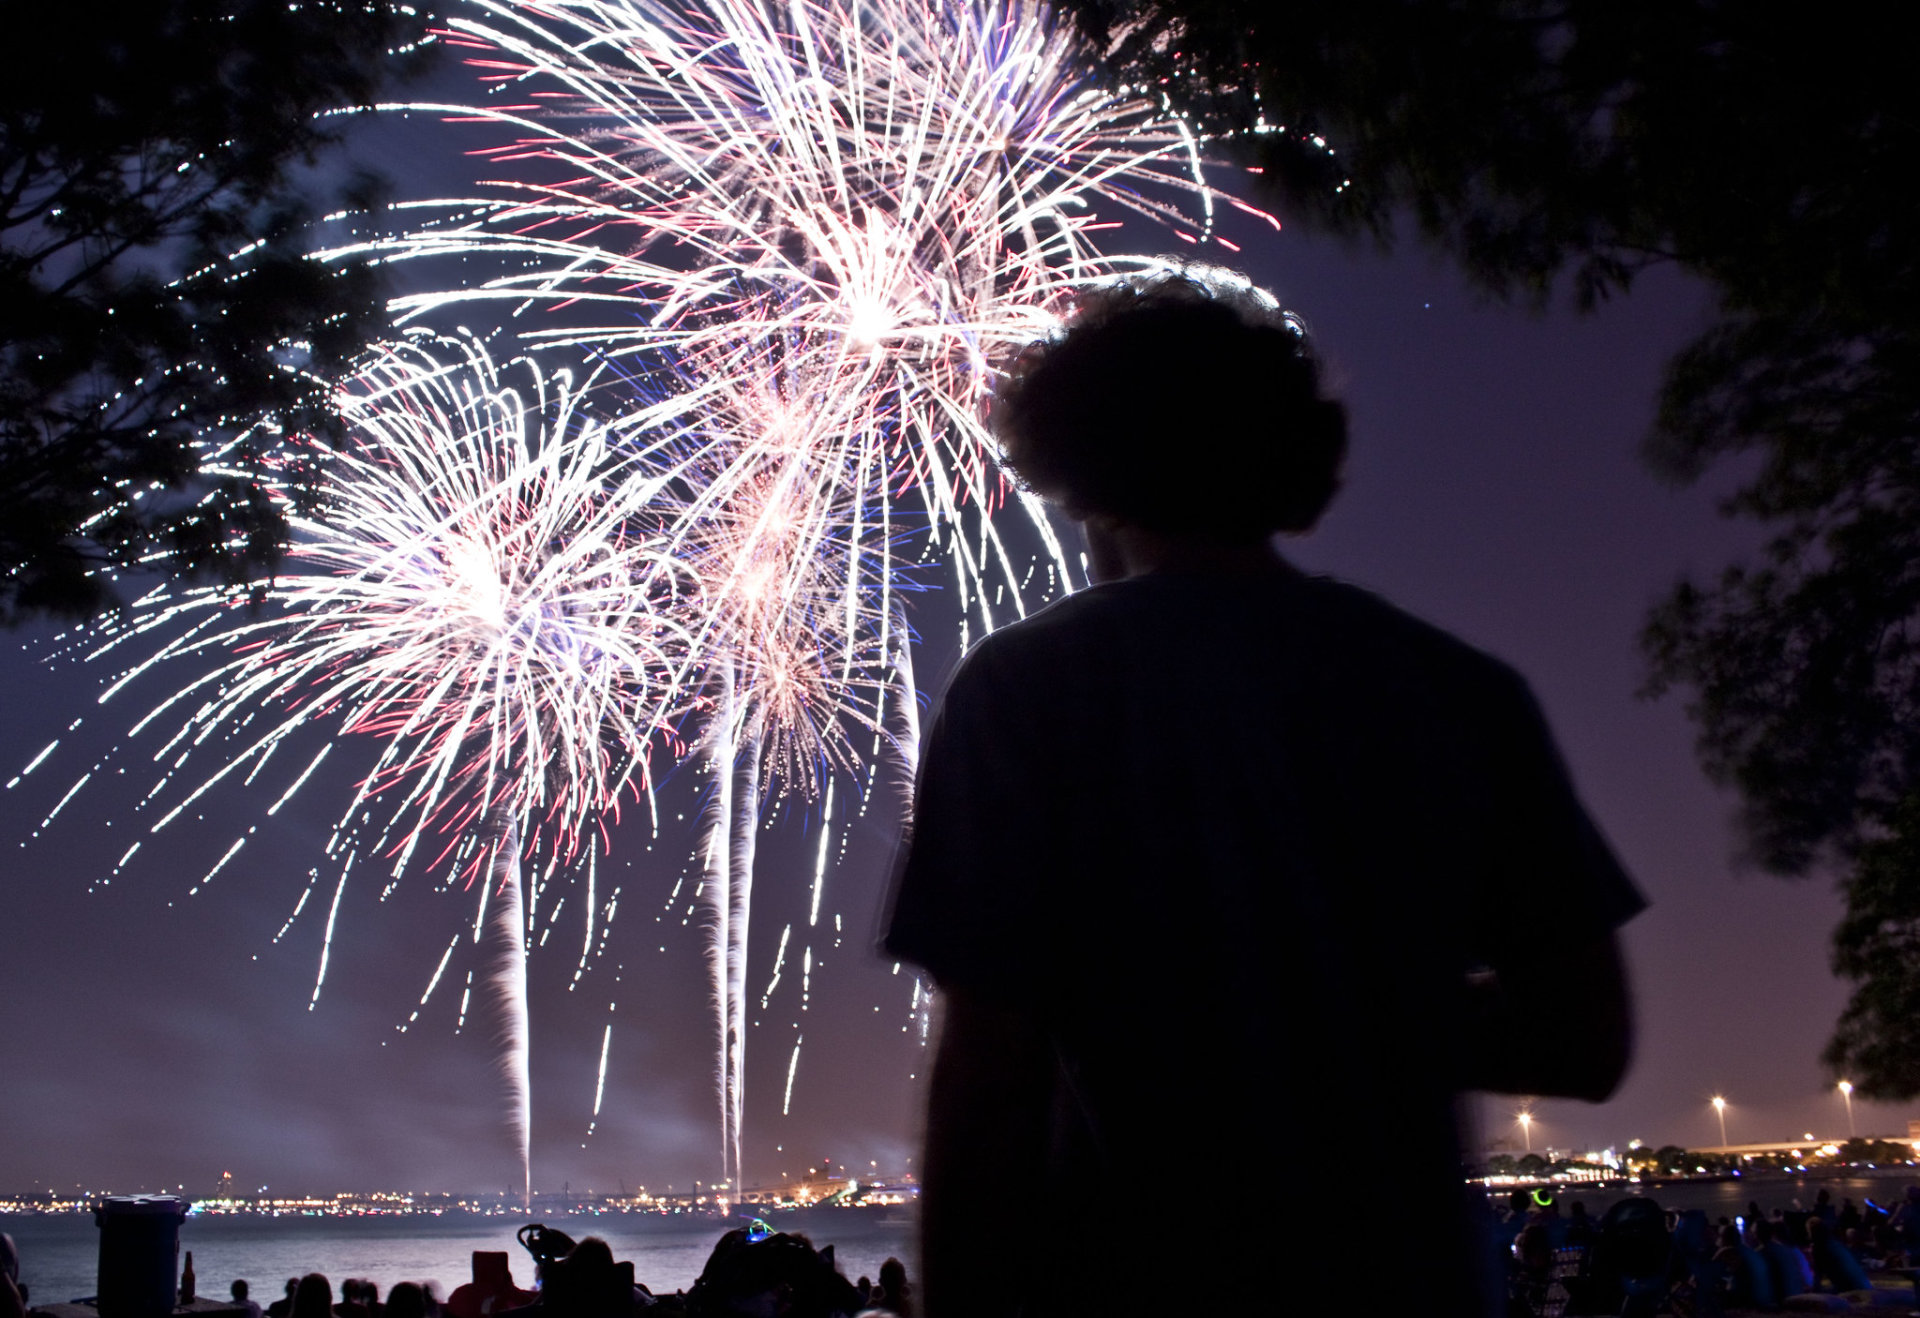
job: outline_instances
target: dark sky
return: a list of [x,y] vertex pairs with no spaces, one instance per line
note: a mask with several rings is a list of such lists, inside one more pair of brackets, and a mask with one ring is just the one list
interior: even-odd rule
[[[1353,451],[1346,489],[1322,529],[1288,549],[1303,565],[1359,582],[1516,664],[1536,686],[1587,803],[1653,904],[1625,933],[1640,1013],[1640,1053],[1629,1081],[1608,1105],[1540,1104],[1535,1146],[1718,1141],[1709,1097],[1724,1093],[1734,1140],[1846,1132],[1845,1112],[1816,1057],[1845,994],[1826,969],[1825,943],[1840,908],[1827,881],[1785,883],[1737,869],[1730,803],[1696,769],[1680,702],[1643,703],[1634,637],[1645,608],[1683,571],[1710,572],[1755,537],[1715,517],[1712,487],[1677,493],[1656,483],[1636,461],[1662,360],[1704,322],[1703,292],[1660,273],[1596,315],[1536,315],[1479,305],[1457,277],[1411,250],[1391,258],[1246,225],[1242,264],[1310,320],[1353,411]],[[42,634],[20,632],[1,661],[0,768],[10,775],[57,735],[60,750],[0,801],[9,900],[0,931],[0,979],[8,1012],[0,1101],[0,1189],[48,1184],[205,1190],[224,1169],[244,1188],[489,1188],[515,1179],[487,1032],[475,1019],[455,1034],[465,944],[419,1022],[400,1032],[443,951],[472,915],[473,897],[409,877],[385,903],[371,881],[346,889],[326,992],[308,1010],[330,881],[282,941],[273,938],[307,882],[353,766],[342,753],[276,818],[262,814],[278,789],[220,791],[150,844],[120,882],[90,890],[146,825],[130,809],[151,778],[152,741],[108,754],[162,686],[94,707],[105,666],[45,665]],[[670,784],[658,838],[630,819],[600,873],[622,893],[608,952],[570,989],[582,935],[576,898],[532,963],[535,1185],[686,1185],[720,1174],[707,991],[698,922],[667,900],[693,845],[691,788]],[[898,1169],[910,1154],[926,1054],[911,1023],[911,979],[867,953],[895,821],[877,801],[829,878],[819,926],[805,924],[817,823],[796,807],[770,831],[756,897],[751,986],[757,1008],[783,926],[794,924],[785,975],[749,1041],[748,1179],[835,1162]],[[1390,1143],[1391,1132],[1343,1129],[1338,1078],[1303,1074],[1296,1082],[1325,1095],[1325,1130],[1363,1145]],[[951,650],[951,604],[936,592],[921,601],[931,669]],[[185,893],[237,834],[258,827],[242,856],[197,897]],[[603,1028],[614,1025],[603,1116],[586,1137]],[[1860,1133],[1905,1133],[1905,1109],[1857,1104]],[[35,828],[76,777],[101,765],[44,837]],[[1487,1101],[1489,1134],[1511,1129],[1512,1100]],[[805,1037],[787,1116],[780,1111],[795,1036]],[[803,1010],[800,952],[810,942],[815,958]]]

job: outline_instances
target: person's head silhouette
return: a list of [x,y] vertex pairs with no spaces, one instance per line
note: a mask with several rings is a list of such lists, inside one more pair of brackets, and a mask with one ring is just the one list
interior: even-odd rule
[[1322,373],[1300,319],[1242,277],[1213,267],[1188,264],[1097,285],[1080,295],[1060,334],[1020,352],[996,393],[992,421],[1007,465],[1027,487],[1090,526],[1123,525],[1183,541],[1250,546],[1281,533],[1312,529],[1337,490],[1348,439],[1344,406],[1323,393]]

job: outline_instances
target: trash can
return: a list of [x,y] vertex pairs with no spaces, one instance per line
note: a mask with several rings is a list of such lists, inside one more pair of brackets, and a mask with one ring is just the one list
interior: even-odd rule
[[163,1318],[175,1307],[179,1228],[187,1214],[188,1202],[173,1196],[141,1196],[108,1196],[92,1206],[100,1234],[97,1305],[101,1318]]

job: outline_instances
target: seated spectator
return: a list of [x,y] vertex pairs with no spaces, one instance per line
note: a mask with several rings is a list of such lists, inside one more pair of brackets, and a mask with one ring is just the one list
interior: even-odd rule
[[1836,1292],[1870,1290],[1872,1283],[1856,1258],[1835,1234],[1833,1228],[1825,1218],[1816,1215],[1808,1220],[1812,1268],[1816,1281],[1825,1281]]
[[1545,1231],[1550,1251],[1565,1248],[1568,1222],[1562,1215],[1558,1198],[1550,1198],[1541,1204],[1534,1219]]
[[687,1298],[686,1311],[693,1318],[744,1318],[748,1315],[777,1314],[785,1318],[827,1318],[852,1314],[858,1299],[853,1286],[835,1270],[832,1247],[816,1252],[804,1236],[776,1233],[757,1237],[742,1227],[723,1234]]
[[1849,1229],[1844,1232],[1844,1243],[1868,1273],[1883,1269],[1885,1265],[1877,1250],[1875,1242],[1869,1233],[1863,1229]]
[[1896,1246],[1904,1252],[1909,1259],[1920,1257],[1920,1184],[1906,1186],[1902,1199],[1889,1216],[1889,1227],[1893,1235]]
[[1776,1299],[1780,1302],[1815,1289],[1813,1275],[1805,1255],[1786,1240],[1781,1229],[1772,1222],[1765,1222],[1759,1226],[1760,1251],[1765,1259]]
[[1499,1258],[1504,1261],[1512,1257],[1514,1244],[1529,1218],[1530,1196],[1526,1190],[1516,1188],[1509,1193],[1506,1210],[1500,1215],[1492,1230],[1492,1238]]
[[262,1311],[260,1306],[249,1298],[249,1283],[244,1279],[236,1279],[230,1285],[230,1295],[233,1303],[246,1309],[248,1318],[262,1318]]
[[544,1268],[539,1309],[550,1318],[628,1318],[639,1308],[650,1306],[654,1300],[644,1286],[636,1285],[632,1262],[616,1263],[609,1245],[602,1238],[588,1236],[576,1243],[564,1258],[555,1260]]
[[1739,1228],[1730,1224],[1720,1229],[1719,1246],[1713,1257],[1730,1281],[1729,1299],[1733,1308],[1755,1308],[1769,1310],[1777,1306],[1777,1301],[1765,1259],[1762,1255],[1747,1244]]
[[[1727,1272],[1718,1257],[1717,1243],[1710,1230],[1705,1212],[1698,1209],[1689,1209],[1678,1213],[1672,1239],[1673,1259],[1670,1271],[1674,1282],[1691,1285],[1692,1311],[1699,1315],[1717,1315]],[[1684,1291],[1676,1287],[1675,1308]]]
[[1596,1228],[1583,1202],[1576,1200],[1570,1204],[1565,1234],[1565,1245],[1569,1247],[1590,1248],[1596,1239]]
[[1817,1193],[1812,1215],[1831,1227],[1834,1223],[1836,1218],[1836,1211],[1832,1203],[1830,1191],[1823,1187]]
[[874,1307],[887,1310],[903,1318],[914,1318],[912,1291],[904,1265],[897,1258],[889,1256],[883,1263],[879,1271],[879,1285],[869,1301]]
[[1530,1276],[1544,1279],[1551,1270],[1553,1248],[1548,1226],[1544,1221],[1529,1222],[1520,1232],[1513,1247],[1520,1270]]
[[471,1264],[473,1280],[455,1289],[444,1304],[445,1312],[453,1318],[489,1318],[494,1313],[528,1304],[536,1298],[536,1293],[518,1288],[514,1283],[507,1253],[503,1251],[473,1251]]
[[272,1302],[267,1309],[267,1318],[289,1318],[294,1298],[299,1282],[299,1277],[289,1277],[285,1284],[283,1297]]
[[18,1283],[19,1259],[15,1243],[9,1234],[0,1231],[0,1318],[26,1318],[26,1299]]
[[325,1274],[309,1273],[299,1279],[292,1301],[289,1318],[333,1318],[333,1294],[331,1284]]
[[420,1284],[412,1282],[395,1283],[389,1292],[385,1307],[386,1318],[429,1318],[426,1291]]

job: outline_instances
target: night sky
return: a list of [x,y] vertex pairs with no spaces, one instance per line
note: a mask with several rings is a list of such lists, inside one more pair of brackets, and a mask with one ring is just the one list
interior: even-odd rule
[[[1300,564],[1365,585],[1516,665],[1534,683],[1587,803],[1652,904],[1625,932],[1641,1030],[1633,1073],[1608,1105],[1539,1104],[1535,1147],[1719,1141],[1709,1097],[1724,1093],[1733,1140],[1846,1134],[1846,1113],[1816,1057],[1845,996],[1826,968],[1826,941],[1840,906],[1826,879],[1787,883],[1740,869],[1730,800],[1699,773],[1680,701],[1642,702],[1635,635],[1646,608],[1683,571],[1710,573],[1758,537],[1715,516],[1716,484],[1679,492],[1658,484],[1637,461],[1662,361],[1704,323],[1703,290],[1659,272],[1594,316],[1485,307],[1455,275],[1411,248],[1391,258],[1245,222],[1226,231],[1246,248],[1237,261],[1309,319],[1353,413],[1347,487],[1319,532],[1287,547]],[[152,778],[152,743],[108,754],[163,686],[94,706],[107,666],[45,665],[47,631],[8,635],[0,670],[0,781],[59,735],[49,762],[0,798],[8,907],[0,928],[0,980],[8,1010],[0,1095],[0,1191],[50,1185],[207,1191],[225,1169],[242,1189],[503,1188],[517,1179],[483,1016],[455,1032],[466,944],[418,1022],[401,1032],[447,943],[472,920],[475,898],[411,874],[385,903],[372,876],[345,891],[326,992],[308,1010],[331,882],[321,847],[364,749],[346,743],[287,810],[264,817],[278,787],[218,791],[147,847],[120,881],[89,891],[147,825],[131,808]],[[535,1188],[685,1187],[720,1173],[711,1024],[698,915],[667,899],[691,855],[696,784],[667,783],[657,838],[636,810],[616,832],[600,881],[622,887],[609,948],[570,989],[582,941],[577,898],[561,913],[532,967]],[[843,796],[833,846],[849,838],[813,929],[805,909],[819,822],[802,802],[785,807],[763,842],[749,985],[758,1008],[783,925],[794,925],[785,972],[748,1042],[747,1179],[768,1184],[828,1158],[857,1170],[907,1165],[927,1061],[910,1009],[912,977],[869,953],[898,818],[881,795],[849,828]],[[918,600],[923,685],[936,690],[955,649],[950,589]],[[1338,1077],[1302,1073],[1294,1082],[1323,1096],[1326,1135],[1388,1150],[1394,1132],[1345,1129]],[[1859,1132],[1905,1134],[1906,1109],[1856,1103]],[[258,827],[242,856],[195,898],[186,891],[248,827]],[[602,1116],[587,1137],[603,1026],[614,1023]],[[103,766],[42,837],[35,827],[81,773]],[[273,941],[316,866],[323,882],[290,933]],[[1488,1136],[1511,1132],[1512,1100],[1484,1104]],[[780,1111],[795,1038],[804,1037],[789,1114]],[[804,1004],[800,951],[815,953]],[[1143,251],[1173,245],[1142,230]]]

